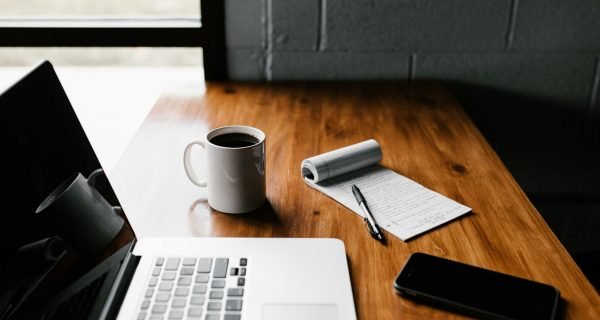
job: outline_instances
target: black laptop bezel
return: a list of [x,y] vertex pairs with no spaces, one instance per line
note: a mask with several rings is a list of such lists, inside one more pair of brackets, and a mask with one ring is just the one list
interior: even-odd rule
[[[4,314],[0,310],[0,319],[33,319],[43,317],[46,312],[67,300],[96,279],[99,275],[106,274],[106,278],[99,289],[89,313],[86,319],[111,319],[116,317],[124,298],[140,258],[132,254],[137,238],[127,219],[126,214],[122,214],[133,240],[123,246],[108,258],[90,270],[77,280],[53,296],[44,303],[33,308],[27,305],[27,301],[16,306]],[[86,133],[65,92],[50,61],[44,60],[37,65],[0,94],[0,111],[5,97],[25,89],[31,89],[31,94],[35,94],[37,87],[23,88],[23,86],[31,86],[29,82],[32,78],[41,79],[50,87],[54,86],[58,89],[53,93],[65,102],[63,107],[70,109],[69,116],[73,116],[79,125],[75,130],[81,130],[85,140],[81,143],[87,143],[91,149],[90,154],[100,163]],[[114,192],[107,178],[107,182],[114,196]],[[40,86],[44,83],[33,83]]]

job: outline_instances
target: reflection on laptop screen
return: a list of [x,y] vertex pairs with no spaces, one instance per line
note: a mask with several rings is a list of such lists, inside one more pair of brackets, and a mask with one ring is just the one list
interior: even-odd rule
[[[84,319],[100,311],[103,298],[107,296],[123,259],[134,238],[131,228],[118,208],[119,203],[104,174],[99,170],[101,166],[50,63],[44,62],[0,96],[0,151],[0,166],[3,170],[1,200],[3,210],[0,225],[0,319],[27,318],[71,318]],[[89,178],[95,170],[94,178]]]

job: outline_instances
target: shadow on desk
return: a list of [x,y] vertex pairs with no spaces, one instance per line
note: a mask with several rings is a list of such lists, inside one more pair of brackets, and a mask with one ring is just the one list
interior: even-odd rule
[[600,292],[600,235],[597,231],[600,227],[600,120],[598,116],[590,113],[587,106],[546,101],[512,93],[464,83],[452,83],[451,85],[467,112],[556,235],[566,248],[598,292]]

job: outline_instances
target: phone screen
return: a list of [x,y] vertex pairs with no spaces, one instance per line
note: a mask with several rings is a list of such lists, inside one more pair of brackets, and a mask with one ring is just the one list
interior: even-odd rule
[[421,253],[413,253],[394,282],[394,287],[399,293],[444,307],[448,307],[479,316],[483,317],[501,319],[554,319],[559,298],[559,291],[552,286],[492,271],[469,265]]

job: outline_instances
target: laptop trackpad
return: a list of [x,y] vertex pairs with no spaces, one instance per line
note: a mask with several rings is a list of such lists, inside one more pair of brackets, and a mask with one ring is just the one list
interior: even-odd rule
[[337,305],[333,304],[265,304],[263,307],[263,313],[262,320],[278,320],[282,319],[291,320],[304,320],[308,319],[315,320],[333,320],[338,319],[337,314]]

